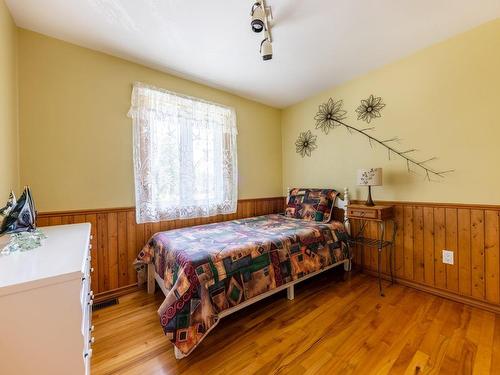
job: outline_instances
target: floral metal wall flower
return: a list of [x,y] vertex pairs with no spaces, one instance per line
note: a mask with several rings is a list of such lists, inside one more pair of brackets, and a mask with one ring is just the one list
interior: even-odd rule
[[[398,156],[404,160],[409,173],[416,173],[415,169],[424,171],[425,180],[432,181],[431,177],[438,177],[443,178],[449,173],[454,172],[454,169],[446,170],[437,170],[427,165],[437,157],[432,157],[424,160],[420,160],[412,157],[411,154],[417,151],[413,148],[405,150],[400,150],[392,145],[400,142],[399,136],[386,139],[380,139],[367,133],[373,131],[375,127],[370,127],[359,129],[344,122],[346,111],[342,110],[342,100],[334,101],[330,98],[327,103],[319,105],[319,111],[314,118],[316,121],[316,128],[320,128],[327,134],[330,129],[334,129],[338,127],[344,127],[351,134],[359,134],[366,138],[372,147],[381,146],[387,151],[387,155],[390,161],[392,156]],[[365,100],[361,100],[361,104],[357,110],[358,114],[358,119],[368,122],[375,118],[380,117],[380,110],[385,107],[382,98],[371,96]],[[313,136],[310,131],[306,133],[301,133],[295,144],[297,147],[297,152],[301,154],[311,156],[311,151],[302,150],[304,144],[305,136],[309,133],[308,137],[314,137],[313,149],[316,149],[316,136]],[[308,146],[311,142],[306,143]]]
[[316,142],[317,136],[313,135],[310,130],[306,132],[301,132],[298,138],[295,143],[296,147],[296,152],[300,154],[301,154],[302,157],[306,156],[306,155],[310,157],[311,156],[311,152],[317,148]]
[[368,123],[370,123],[372,119],[376,118],[381,117],[380,111],[386,106],[382,101],[381,97],[375,97],[371,94],[370,97],[365,100],[361,100],[361,105],[355,110],[358,114],[357,120],[362,120]]
[[325,132],[325,134],[328,134],[329,130],[341,125],[337,122],[344,120],[347,112],[342,109],[343,100],[334,101],[331,97],[326,103],[320,105],[317,113],[315,117],[316,123],[316,128],[319,128]]
[[[316,128],[321,128],[327,135],[330,129],[334,129],[338,127],[343,127],[351,134],[358,134],[366,138],[372,147],[379,146],[383,147],[386,151],[389,159],[393,156],[398,156],[406,162],[408,172],[416,174],[415,170],[420,170],[424,172],[425,179],[431,182],[433,177],[438,177],[443,178],[455,170],[437,170],[428,165],[430,162],[435,160],[436,156],[422,160],[410,156],[418,150],[412,148],[410,149],[402,150],[394,146],[394,143],[400,143],[400,137],[393,137],[386,139],[381,139],[368,133],[374,130],[374,127],[356,128],[344,122],[345,116],[347,112],[342,109],[343,100],[334,101],[331,97],[326,104],[324,103],[319,106],[319,110],[314,118],[316,121]],[[371,95],[365,100],[361,100],[361,105],[355,110],[358,114],[358,118],[369,123],[372,119],[381,117],[380,112],[385,106],[381,98]],[[312,150],[316,149],[316,136],[313,136],[309,131],[301,134],[296,142],[296,149],[303,157],[306,155],[310,156]]]

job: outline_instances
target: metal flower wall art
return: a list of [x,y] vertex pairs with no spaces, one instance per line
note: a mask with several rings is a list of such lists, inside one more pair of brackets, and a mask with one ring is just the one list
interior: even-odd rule
[[[434,157],[420,160],[412,156],[417,150],[413,148],[401,150],[394,145],[402,140],[398,137],[393,137],[386,139],[379,139],[368,133],[374,130],[374,127],[358,128],[351,126],[344,122],[347,112],[342,109],[343,101],[339,100],[335,101],[331,98],[325,103],[320,105],[317,113],[314,119],[316,120],[316,128],[321,128],[327,135],[329,130],[341,126],[345,128],[350,134],[358,134],[366,138],[372,148],[379,146],[383,147],[387,152],[389,160],[394,156],[398,156],[405,160],[408,172],[417,174],[416,169],[423,172],[426,180],[431,181],[433,177],[443,178],[447,174],[455,170],[436,170],[428,164],[438,158]],[[361,105],[357,108],[358,118],[369,123],[372,119],[380,117],[380,110],[386,106],[380,98],[371,95],[368,99],[361,101]],[[296,143],[298,153],[300,153],[299,148],[299,142],[301,138],[300,136]]]
[[327,103],[321,104],[319,107],[319,111],[315,117],[316,123],[316,128],[321,130],[328,134],[328,132],[338,126],[340,126],[339,122],[345,119],[346,111],[342,109],[343,102],[342,100],[334,101],[331,97]]
[[362,100],[360,106],[355,110],[358,114],[357,120],[362,120],[368,123],[373,119],[381,117],[380,111],[386,106],[382,101],[382,97],[375,97],[372,95],[370,95],[369,98]]
[[300,133],[298,138],[295,143],[296,147],[296,152],[300,154],[302,157],[306,156],[306,155],[310,157],[313,150],[315,150],[317,147],[316,143],[317,137],[310,132],[312,131],[308,131],[306,132],[302,132]]

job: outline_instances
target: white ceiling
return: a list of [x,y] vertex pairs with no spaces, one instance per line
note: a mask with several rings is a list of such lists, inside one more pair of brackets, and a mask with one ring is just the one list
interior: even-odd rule
[[267,0],[274,12],[273,40],[274,57],[272,61],[263,62],[258,51],[262,36],[250,31],[250,10],[253,0],[5,0],[18,26],[86,47],[111,54],[277,107],[284,107],[425,47],[500,16],[500,0]]

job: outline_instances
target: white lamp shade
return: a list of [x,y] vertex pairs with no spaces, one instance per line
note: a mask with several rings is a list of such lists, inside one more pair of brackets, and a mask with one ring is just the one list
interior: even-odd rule
[[382,186],[382,168],[369,168],[367,169],[358,169],[357,176],[357,185],[362,186]]

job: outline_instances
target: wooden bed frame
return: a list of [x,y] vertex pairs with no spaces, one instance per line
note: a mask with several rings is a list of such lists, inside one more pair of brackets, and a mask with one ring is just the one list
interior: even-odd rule
[[[294,300],[294,285],[305,280],[315,276],[330,269],[343,264],[345,272],[351,270],[351,259],[345,259],[345,260],[335,263],[315,272],[309,274],[299,279],[280,286],[274,289],[254,297],[234,307],[227,309],[218,314],[219,319],[229,315],[263,299],[268,297],[285,289],[287,290],[287,300]],[[157,283],[165,296],[170,292],[165,287],[162,278],[157,274],[153,263],[149,263],[147,267],[147,290],[149,294],[153,294]],[[350,232],[350,227],[347,215],[347,209],[349,202],[349,193],[348,188],[345,188],[343,200],[338,196],[333,207],[343,210],[343,221],[347,231]],[[176,359],[180,359],[187,356],[178,350],[178,348],[174,346],[174,351]]]

